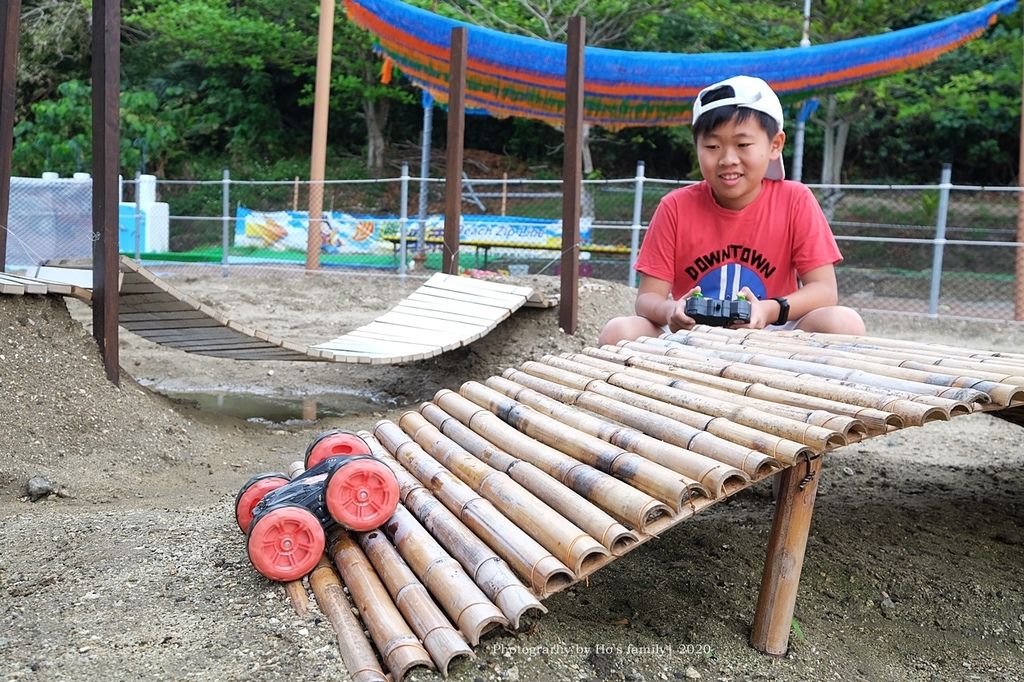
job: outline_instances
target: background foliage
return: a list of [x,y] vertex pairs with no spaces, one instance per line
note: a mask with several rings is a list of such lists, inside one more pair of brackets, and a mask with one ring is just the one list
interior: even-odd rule
[[[123,0],[122,165],[126,177],[142,167],[166,177],[217,177],[224,166],[237,178],[284,178],[308,174],[318,10],[315,0]],[[1005,18],[982,36],[925,68],[816,95],[835,100],[835,124],[850,126],[840,180],[935,183],[941,162],[954,162],[954,182],[999,185],[1016,184],[1021,104],[1021,12]],[[772,49],[800,43],[802,0],[706,0],[696,3],[679,0],[597,0],[583,4],[552,0],[419,0],[418,6],[508,31],[559,39],[572,8],[582,6],[588,18],[589,42],[607,47],[689,53]],[[37,175],[45,169],[66,174],[90,167],[89,0],[24,0],[20,49],[14,174]],[[336,18],[330,123],[329,178],[392,173],[397,159],[418,147],[422,114],[419,95],[399,76],[386,86],[379,81],[380,63],[367,36],[350,25],[339,8]],[[912,26],[978,7],[983,0],[862,0],[812,0],[811,43],[824,43]],[[595,173],[607,177],[631,175],[637,160],[644,159],[651,177],[692,178],[698,173],[688,129],[637,129],[612,133],[596,129],[589,137]],[[509,157],[508,164],[549,175],[560,169],[561,133],[536,121],[472,117],[467,121],[466,146]],[[826,121],[813,119],[808,125],[804,181],[821,180]],[[435,111],[434,146],[444,147],[444,111]]]

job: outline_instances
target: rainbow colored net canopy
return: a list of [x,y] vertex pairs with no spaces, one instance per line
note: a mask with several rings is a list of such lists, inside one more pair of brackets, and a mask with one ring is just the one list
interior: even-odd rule
[[[918,67],[980,35],[1001,16],[1013,11],[1017,0],[997,0],[978,9],[924,25],[883,34],[820,45],[741,53],[683,54],[627,51],[588,47],[585,56],[585,122],[612,129],[639,126],[669,126],[689,123],[692,98],[706,85],[741,73],[766,79],[780,96],[805,91],[820,90]],[[508,34],[443,17],[395,0],[344,0],[347,13],[354,22],[376,36],[380,50],[409,79],[440,102],[446,103],[450,30],[460,25],[468,28],[468,52],[466,106],[485,110],[496,117],[519,116],[559,124],[563,119],[566,48],[563,44]]]

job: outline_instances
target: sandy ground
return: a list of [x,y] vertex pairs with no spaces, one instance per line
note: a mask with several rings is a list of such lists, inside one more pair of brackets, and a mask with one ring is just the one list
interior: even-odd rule
[[[631,308],[632,292],[620,285],[584,280],[578,335],[560,333],[555,311],[522,310],[487,337],[458,352],[403,367],[373,368],[323,364],[235,363],[165,350],[126,334],[121,338],[122,387],[106,383],[95,346],[79,321],[89,319],[85,308],[47,299],[0,297],[0,586],[0,679],[53,680],[76,679],[347,680],[331,628],[315,609],[310,620],[297,618],[278,587],[251,569],[232,512],[238,486],[257,471],[278,469],[300,456],[311,436],[328,427],[362,428],[466,379],[481,379],[522,361],[591,344],[604,320]],[[817,502],[789,654],[779,659],[759,655],[747,645],[773,510],[765,483],[706,511],[601,570],[588,581],[544,602],[551,612],[520,633],[500,633],[485,639],[474,658],[453,664],[454,680],[864,679],[871,680],[1023,679],[1024,589],[1018,576],[1024,557],[1021,427],[981,414],[848,446],[828,456]],[[236,319],[305,343],[327,339],[369,321],[421,282],[380,276],[180,275],[167,271],[173,282]],[[359,395],[349,413],[312,422],[265,423],[237,420],[168,400],[147,387],[175,391],[236,391],[308,401],[325,393]],[[868,321],[873,334],[982,347],[1024,348],[1024,329],[1020,325],[930,321],[924,317],[872,315]],[[31,503],[23,490],[33,474],[50,478],[59,492]],[[541,277],[532,284],[552,289],[558,282]],[[414,679],[440,679],[417,670]]]

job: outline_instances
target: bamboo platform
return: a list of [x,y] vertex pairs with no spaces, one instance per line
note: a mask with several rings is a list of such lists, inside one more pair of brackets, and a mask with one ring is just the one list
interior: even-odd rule
[[[339,337],[307,347],[233,321],[220,312],[187,295],[124,256],[120,261],[119,326],[155,343],[196,354],[238,360],[313,361],[371,364],[399,364],[428,358],[462,347],[488,334],[521,307],[550,307],[555,304],[530,288],[436,273],[406,299],[374,321]],[[90,302],[91,290],[82,283],[91,280],[91,271],[53,267],[40,269],[39,275],[33,278],[0,273],[0,294],[48,294],[73,296]]]
[[[412,667],[423,666],[445,674],[452,659],[468,655],[491,628],[517,629],[525,616],[544,614],[543,599],[585,578],[647,541],[764,478],[780,474],[780,489],[750,641],[758,651],[785,654],[823,456],[849,444],[905,428],[981,412],[1014,417],[1024,409],[1024,355],[872,338],[700,328],[687,332],[532,361],[481,382],[467,381],[457,391],[445,390],[394,422],[383,420],[361,434],[399,479],[402,500],[393,518],[378,530],[356,534],[335,531],[328,558],[319,565],[309,587],[332,622],[357,608],[363,622],[335,625],[342,654],[354,679],[401,679]],[[325,587],[346,584],[354,603]],[[299,581],[288,586],[289,595],[307,589]]]

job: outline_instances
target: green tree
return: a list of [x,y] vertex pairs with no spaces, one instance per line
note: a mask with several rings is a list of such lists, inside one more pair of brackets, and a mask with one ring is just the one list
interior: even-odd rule
[[[80,80],[70,80],[58,86],[56,98],[38,101],[31,106],[31,114],[16,125],[11,168],[15,174],[35,176],[45,171],[54,171],[64,174],[89,170],[91,166],[91,132],[92,118],[90,85]],[[124,175],[131,176],[140,166],[142,150],[154,161],[159,172],[164,164],[185,153],[179,144],[180,133],[174,120],[168,118],[161,110],[157,98],[152,92],[132,89],[121,92],[121,126],[120,167]]]
[[182,142],[194,149],[224,149],[235,158],[268,158],[290,150],[297,121],[291,117],[315,55],[315,28],[308,3],[262,0],[239,3],[228,0],[141,0],[125,13],[124,21],[139,37],[123,49],[126,82],[145,86],[157,94],[162,109],[182,122]]
[[56,95],[58,85],[66,80],[88,77],[90,49],[90,8],[83,0],[23,0],[20,22],[19,48],[17,78],[17,113],[20,118],[28,113],[30,104]]

